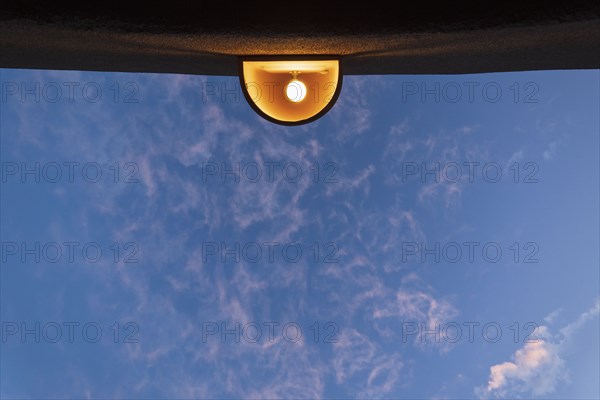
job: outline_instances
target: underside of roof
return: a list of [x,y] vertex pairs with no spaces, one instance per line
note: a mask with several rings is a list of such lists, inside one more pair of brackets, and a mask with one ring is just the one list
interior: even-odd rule
[[0,67],[10,68],[175,73],[211,75],[238,75],[238,57],[246,55],[333,55],[341,57],[345,74],[450,74],[532,70],[600,68],[600,13],[598,2],[569,1],[562,4],[544,1],[499,1],[489,2],[459,1],[440,4],[425,0],[417,2],[368,2],[362,3],[338,2],[260,2],[196,1],[145,2],[144,6],[122,3],[86,3],[75,7],[54,2],[40,3],[23,1],[0,5]]

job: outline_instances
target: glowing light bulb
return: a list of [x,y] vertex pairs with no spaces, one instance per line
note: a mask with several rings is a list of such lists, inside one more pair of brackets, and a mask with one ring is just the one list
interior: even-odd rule
[[306,96],[306,92],[307,92],[305,84],[297,79],[293,79],[286,87],[286,94],[287,98],[293,102],[299,102],[303,100]]

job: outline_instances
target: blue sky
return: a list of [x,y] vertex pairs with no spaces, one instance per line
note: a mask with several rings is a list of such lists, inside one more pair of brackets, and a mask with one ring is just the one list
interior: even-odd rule
[[[598,71],[553,71],[441,76],[347,76],[335,107],[316,123],[286,128],[261,119],[242,98],[236,77],[14,70],[1,69],[1,314],[2,326],[0,395],[4,398],[507,398],[599,398],[599,343],[599,138],[600,80]],[[223,97],[205,92],[215,85],[235,90]]]

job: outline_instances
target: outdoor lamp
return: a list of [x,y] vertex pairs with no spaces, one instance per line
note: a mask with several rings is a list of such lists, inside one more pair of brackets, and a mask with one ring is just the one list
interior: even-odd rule
[[284,125],[298,125],[311,122],[323,116],[334,104],[341,90],[342,78],[339,58],[329,56],[288,56],[274,57],[250,56],[240,58],[240,83],[245,97],[252,108],[260,115],[270,121]]

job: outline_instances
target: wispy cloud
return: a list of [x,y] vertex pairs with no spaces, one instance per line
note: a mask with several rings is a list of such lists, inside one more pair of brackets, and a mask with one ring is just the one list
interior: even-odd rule
[[369,106],[369,99],[373,93],[377,91],[381,84],[378,79],[356,76],[349,76],[344,78],[341,94],[334,109],[330,111],[331,118],[335,126],[336,138],[338,141],[343,143],[367,132],[371,129],[373,121],[373,114],[372,107]]
[[335,356],[333,360],[333,367],[337,382],[348,388],[353,388],[347,393],[356,393],[358,397],[378,397],[389,395],[397,386],[403,371],[403,363],[399,354],[386,352],[375,343],[367,336],[354,329],[346,329],[340,336],[339,341],[334,345]]
[[536,397],[548,395],[554,392],[561,382],[568,380],[568,371],[563,357],[564,347],[576,332],[582,328],[586,322],[598,317],[600,310],[600,304],[597,300],[594,306],[582,314],[573,322],[560,329],[558,334],[552,334],[547,326],[540,326],[534,333],[534,337],[513,355],[512,360],[493,365],[490,369],[490,376],[487,385],[475,389],[475,393],[482,398],[493,397],[499,398],[514,397],[528,394]]
[[[384,320],[393,318],[392,323],[403,328],[394,330],[401,332],[405,327],[399,324],[409,323],[414,323],[418,328],[419,332],[427,330],[434,332],[457,316],[459,312],[446,298],[436,298],[433,294],[426,291],[412,288],[405,286],[396,291],[393,299],[386,302],[381,302],[373,309],[373,317],[375,321]],[[418,334],[411,338],[413,344],[419,348],[423,349],[427,347],[436,347],[443,352],[449,351],[451,347],[449,342],[434,339],[430,340],[423,340],[423,336]],[[376,324],[378,330],[385,332],[390,332],[390,330]]]
[[558,384],[566,378],[565,364],[563,359],[559,356],[559,350],[556,344],[549,342],[547,327],[542,326],[538,329],[536,342],[526,343],[523,348],[517,350],[513,357],[513,361],[505,362],[490,367],[490,378],[484,393],[497,397],[510,397],[516,393],[530,393],[534,396],[542,396],[553,392]]
[[555,158],[557,153],[558,144],[556,141],[552,141],[554,142],[549,143],[547,149],[543,151],[543,158],[548,161],[553,159]]

